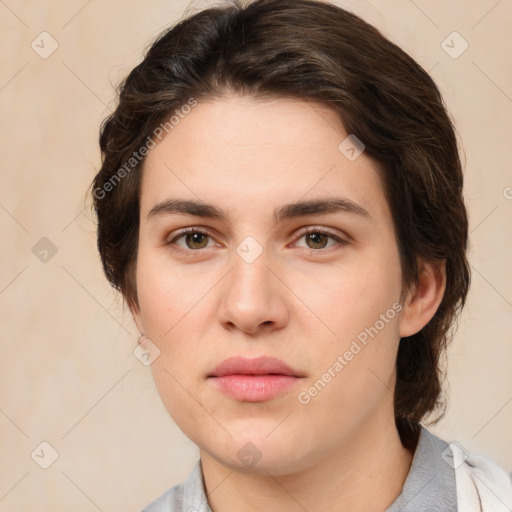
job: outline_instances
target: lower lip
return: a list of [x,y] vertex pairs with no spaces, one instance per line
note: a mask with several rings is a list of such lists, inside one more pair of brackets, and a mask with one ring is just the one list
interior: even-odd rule
[[289,389],[302,379],[286,375],[238,375],[228,375],[221,377],[212,377],[209,379],[215,387],[227,395],[241,401],[250,402],[260,402],[272,399]]

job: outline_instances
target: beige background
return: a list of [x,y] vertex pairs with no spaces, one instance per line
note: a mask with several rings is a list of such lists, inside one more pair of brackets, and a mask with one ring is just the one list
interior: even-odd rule
[[[83,196],[99,164],[98,129],[114,100],[114,85],[140,60],[144,46],[163,28],[181,17],[189,2],[178,0],[155,0],[151,2],[82,0],[54,1],[1,0],[0,5],[1,66],[0,71],[1,143],[0,202],[1,248],[0,287],[1,336],[0,443],[0,512],[66,510],[85,511],[138,511],[172,485],[184,480],[197,457],[197,449],[176,427],[160,403],[149,372],[132,354],[137,337],[131,318],[104,280],[96,252],[94,227],[90,212],[84,209]],[[512,2],[504,0],[452,1],[373,0],[337,2],[368,19],[412,55],[431,73],[440,87],[463,140],[466,165],[466,195],[471,224],[473,282],[468,303],[449,354],[450,407],[446,419],[431,429],[447,441],[456,440],[469,450],[492,457],[508,471],[512,471],[512,361],[510,348],[512,328],[512,232],[512,129],[512,42],[511,38]],[[457,60],[449,56],[440,44],[452,31],[458,31],[470,46]],[[42,31],[47,31],[59,44],[55,52],[45,60],[30,47],[33,41],[41,47]],[[48,237],[58,250],[45,264],[31,250],[42,237]],[[51,451],[37,447],[45,440],[58,452],[58,459],[45,471],[30,457],[34,449],[47,460]],[[208,2],[194,2],[199,8]]]

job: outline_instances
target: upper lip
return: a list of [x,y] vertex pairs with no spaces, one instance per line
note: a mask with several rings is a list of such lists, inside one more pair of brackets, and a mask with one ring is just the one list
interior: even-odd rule
[[207,377],[222,377],[228,375],[267,375],[271,374],[295,376],[296,377],[304,376],[279,359],[272,357],[263,356],[255,358],[248,358],[240,356],[236,356],[225,359],[218,365],[214,369]]

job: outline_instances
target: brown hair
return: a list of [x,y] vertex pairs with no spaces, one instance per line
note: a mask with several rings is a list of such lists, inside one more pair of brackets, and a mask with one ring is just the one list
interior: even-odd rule
[[249,3],[233,0],[229,4],[196,12],[161,34],[148,50],[142,62],[132,70],[119,86],[119,102],[115,111],[102,124],[100,139],[102,166],[92,182],[93,201],[98,220],[98,246],[106,277],[131,306],[138,304],[134,279],[138,240],[140,188],[142,161],[140,148],[149,145],[156,128],[178,109],[193,99],[218,98],[232,92],[257,98],[290,97],[327,104],[338,113],[347,133],[354,133],[366,146],[365,153],[379,163],[386,196],[393,216],[405,286],[418,282],[417,258],[432,262],[445,260],[447,280],[443,300],[431,321],[417,334],[401,339],[396,363],[395,418],[404,444],[411,445],[418,432],[419,421],[440,405],[442,368],[440,362],[458,313],[464,304],[470,281],[470,273],[467,258],[468,222],[463,196],[463,178],[455,131],[439,91],[432,79],[411,57],[359,17],[332,4],[311,0],[257,0]]

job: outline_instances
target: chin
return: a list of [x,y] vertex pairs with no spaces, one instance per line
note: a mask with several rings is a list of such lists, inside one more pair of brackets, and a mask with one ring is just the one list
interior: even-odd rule
[[303,451],[305,447],[303,443],[298,442],[284,428],[279,436],[276,431],[267,436],[272,429],[265,428],[263,432],[256,432],[253,428],[249,431],[239,435],[232,431],[233,437],[212,445],[212,437],[208,438],[206,444],[203,449],[224,466],[234,471],[247,474],[255,474],[279,476],[293,473],[305,469],[314,463],[312,455]]

